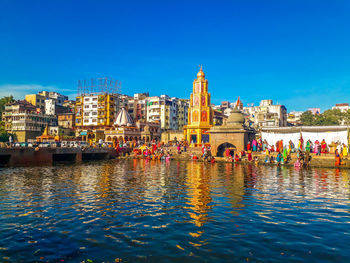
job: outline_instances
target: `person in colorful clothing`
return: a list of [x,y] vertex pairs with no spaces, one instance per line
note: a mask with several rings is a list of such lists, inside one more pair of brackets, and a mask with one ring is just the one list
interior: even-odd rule
[[321,143],[321,153],[326,153],[327,151],[327,142],[326,144],[325,139],[323,139]]
[[310,152],[310,148],[311,144],[310,146],[310,140],[308,140],[306,144],[305,149],[307,152]]
[[316,155],[320,155],[320,143],[317,139],[314,144],[314,152]]
[[253,138],[252,144],[252,148],[255,153],[257,149],[257,141],[254,139]]
[[348,153],[348,148],[343,142],[343,157],[347,157]]
[[336,149],[335,152],[335,166],[340,166],[341,162],[340,155],[338,151],[338,149]]

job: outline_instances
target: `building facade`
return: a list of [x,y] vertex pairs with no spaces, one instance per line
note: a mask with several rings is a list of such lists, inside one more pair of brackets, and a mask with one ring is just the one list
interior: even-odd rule
[[75,113],[63,113],[61,114],[57,114],[58,124],[59,127],[70,129],[75,129]]
[[248,118],[255,128],[266,127],[287,127],[287,108],[283,105],[275,105],[272,100],[262,100],[259,106],[242,107],[244,114],[248,115]]
[[[46,114],[54,115],[55,113],[52,114],[53,111],[54,113],[54,109],[52,105],[53,104],[57,106],[63,106],[64,102],[68,100],[68,96],[63,95],[59,93],[55,92],[43,91],[41,91],[36,94],[29,94],[25,96],[25,100],[35,106],[37,109]],[[48,109],[48,112],[46,112],[46,108]],[[46,107],[46,102],[48,104]]]
[[350,109],[349,104],[350,103],[339,103],[341,104],[336,104],[336,105],[332,107],[332,110],[338,109],[339,110],[342,112],[346,112]]
[[76,97],[75,116],[76,117],[75,124],[77,129],[100,128],[108,127],[112,126],[114,120],[116,116],[118,96],[119,95],[102,93],[100,94],[94,94],[84,95]]
[[147,122],[160,122],[162,131],[171,130],[178,130],[178,107],[179,107],[177,98],[171,98],[167,95],[160,95],[162,96],[147,97]]
[[29,140],[34,139],[42,134],[43,130],[48,126],[57,126],[57,119],[55,116],[38,113],[35,106],[25,100],[20,101],[16,101],[6,105],[3,114],[2,118],[5,123],[5,130],[9,133],[14,134],[19,142],[25,142]]
[[193,91],[190,97],[190,104],[188,112],[188,124],[184,128],[184,138],[190,143],[195,146],[199,146],[203,144],[210,143],[210,136],[208,131],[213,125],[213,111],[211,107],[211,97],[209,92],[208,94],[208,80],[205,79],[205,75],[201,67],[198,73],[196,78],[193,83]]

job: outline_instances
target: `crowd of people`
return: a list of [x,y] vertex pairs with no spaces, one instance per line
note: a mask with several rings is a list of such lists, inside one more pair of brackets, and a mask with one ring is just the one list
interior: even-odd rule
[[[316,140],[313,143],[310,139],[305,142],[301,136],[296,146],[291,140],[286,144],[282,140],[278,140],[275,144],[268,144],[266,140],[258,139],[259,140],[253,139],[250,143],[249,141],[247,145],[248,161],[249,159],[249,152],[265,152],[265,157],[264,162],[269,163],[276,163],[280,164],[287,163],[291,160],[291,154],[296,152],[297,159],[294,164],[296,167],[305,166],[309,165],[312,157],[311,156],[312,153],[319,157],[322,154],[326,154],[330,153],[332,148],[335,155],[335,165],[338,166],[342,164],[342,159],[348,157],[348,147],[345,143],[335,142],[328,145],[324,139],[322,141]],[[276,158],[271,154],[275,152],[277,154]]]

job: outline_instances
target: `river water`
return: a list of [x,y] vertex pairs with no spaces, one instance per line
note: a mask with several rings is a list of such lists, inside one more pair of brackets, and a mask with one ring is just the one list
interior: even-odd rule
[[170,163],[141,160],[114,160],[109,161],[86,163],[79,165],[56,165],[51,167],[11,168],[0,169],[0,262],[21,262],[164,262],[348,262],[350,255],[349,170],[319,169],[297,170],[293,167],[275,167],[219,163],[213,164],[171,161]]

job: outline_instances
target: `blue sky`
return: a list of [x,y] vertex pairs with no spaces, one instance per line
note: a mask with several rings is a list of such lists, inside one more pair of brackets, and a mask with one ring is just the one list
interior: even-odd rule
[[69,0],[32,1],[0,0],[0,96],[12,93],[18,98],[22,98],[24,94],[38,91],[43,89],[56,90],[73,98],[77,91],[77,80],[107,76],[122,80],[122,93],[129,94],[148,91],[152,95],[166,94],[179,97],[188,98],[192,88],[192,84],[201,63],[208,79],[213,102],[217,104],[224,100],[234,101],[240,96],[244,104],[251,103],[258,104],[261,99],[270,99],[285,105],[288,110],[305,110],[309,107],[320,107],[324,110],[336,103],[350,102],[350,1],[299,1],[295,0],[275,1],[190,1],[111,1]]

